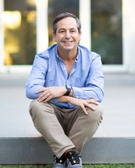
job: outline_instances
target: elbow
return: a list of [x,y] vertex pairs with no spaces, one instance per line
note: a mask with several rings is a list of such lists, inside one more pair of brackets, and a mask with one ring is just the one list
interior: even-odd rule
[[28,99],[34,99],[34,95],[32,89],[30,88],[26,88],[26,93],[25,94]]
[[32,99],[32,97],[30,93],[28,93],[30,92],[26,90],[26,96],[28,99]]
[[95,99],[100,103],[103,101],[104,95],[104,91],[101,89],[97,89],[99,90],[93,91],[93,93],[91,99],[93,97]]
[[104,96],[104,92],[101,90],[100,94],[98,94],[98,100],[100,104],[103,100]]
[[34,90],[31,88],[27,89],[26,90],[26,97],[30,99],[36,99],[40,96],[40,92],[39,94],[36,94]]

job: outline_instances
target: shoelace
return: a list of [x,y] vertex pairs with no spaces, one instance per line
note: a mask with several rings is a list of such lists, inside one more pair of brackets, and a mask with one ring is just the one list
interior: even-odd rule
[[64,156],[63,155],[58,159],[55,155],[54,158],[56,161],[56,163],[64,164],[64,163],[66,160]]
[[75,151],[71,151],[67,153],[67,157],[72,165],[76,164],[80,164],[80,160],[78,155]]

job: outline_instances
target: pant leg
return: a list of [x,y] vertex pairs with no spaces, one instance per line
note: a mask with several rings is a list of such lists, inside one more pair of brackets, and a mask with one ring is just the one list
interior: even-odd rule
[[34,124],[36,128],[43,136],[51,148],[54,153],[58,158],[67,150],[75,147],[71,140],[70,139],[64,132],[62,127],[59,122],[54,112],[54,110],[52,106],[48,103],[38,102],[37,100],[33,100],[30,105],[30,106],[29,110]]
[[79,115],[71,129],[68,136],[69,136],[69,137],[75,146],[76,150],[80,153],[81,152],[84,145],[84,144],[90,140],[97,130],[102,120],[102,109],[100,105],[96,106],[97,105],[92,105],[95,106],[96,110],[95,111],[91,111],[93,110],[87,108],[88,114],[89,115],[84,114],[84,113],[80,107],[80,111]]
[[55,115],[57,116],[58,120],[60,123],[66,135],[68,135],[77,118],[79,113],[80,113],[80,108],[65,109],[52,105],[54,109]]

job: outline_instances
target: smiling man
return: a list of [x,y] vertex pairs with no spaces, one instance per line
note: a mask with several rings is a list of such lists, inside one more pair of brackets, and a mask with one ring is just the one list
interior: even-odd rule
[[54,154],[54,163],[53,168],[66,168],[68,163],[69,168],[82,168],[82,163],[81,152],[85,143],[89,141],[95,133],[102,119],[102,109],[100,103],[102,101],[104,94],[104,78],[103,76],[101,59],[100,55],[87,49],[87,48],[78,44],[81,38],[81,27],[79,19],[73,14],[67,12],[58,15],[54,20],[53,25],[53,37],[56,44],[51,46],[43,52],[36,54],[31,71],[26,84],[26,96],[31,99],[33,99],[29,108],[31,117],[36,128],[43,136],[49,145]]

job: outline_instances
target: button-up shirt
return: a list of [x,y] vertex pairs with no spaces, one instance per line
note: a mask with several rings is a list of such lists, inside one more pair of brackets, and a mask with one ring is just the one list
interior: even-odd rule
[[[56,86],[65,86],[73,88],[73,97],[75,97],[81,99],[88,99],[92,98],[96,99],[100,102],[102,101],[104,94],[104,78],[102,68],[102,64],[100,55],[96,53],[89,50],[83,46],[82,45],[78,45],[78,53],[73,66],[71,70],[70,74],[68,74],[65,63],[64,62],[59,56],[57,50],[57,44],[54,44],[47,49],[43,52],[37,54],[35,57],[32,68],[30,74],[26,83],[26,96],[31,99],[35,99],[39,97],[41,93],[36,94],[38,93],[35,92],[43,87]],[[59,98],[53,98],[48,102],[63,108],[74,108],[77,107],[67,102],[58,102]]]

